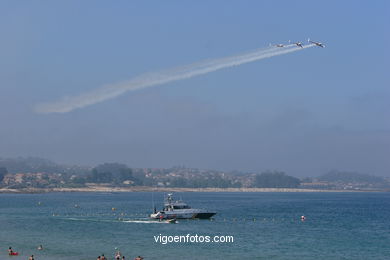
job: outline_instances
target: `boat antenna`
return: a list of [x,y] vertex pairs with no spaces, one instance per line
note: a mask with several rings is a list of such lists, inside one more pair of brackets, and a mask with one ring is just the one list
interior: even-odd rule
[[153,188],[152,195],[152,205],[154,214],[158,213],[157,212],[154,201],[154,190]]

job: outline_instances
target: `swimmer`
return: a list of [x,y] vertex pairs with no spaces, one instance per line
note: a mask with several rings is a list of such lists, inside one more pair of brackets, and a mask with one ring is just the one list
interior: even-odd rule
[[305,221],[306,218],[303,214],[301,217],[301,221]]
[[136,260],[143,260],[144,258],[140,256],[139,256],[134,259]]
[[122,260],[125,260],[125,256],[122,256]]
[[32,255],[31,255],[28,260],[34,260],[34,256]]
[[116,252],[115,255],[115,260],[120,260],[121,255],[122,256],[120,251],[119,248],[115,247]]
[[98,255],[97,260],[101,260],[101,257],[99,256]]
[[9,255],[12,255],[13,253],[12,247],[9,247],[8,252]]
[[104,253],[103,255],[102,253],[101,260],[107,260],[105,256],[104,257]]

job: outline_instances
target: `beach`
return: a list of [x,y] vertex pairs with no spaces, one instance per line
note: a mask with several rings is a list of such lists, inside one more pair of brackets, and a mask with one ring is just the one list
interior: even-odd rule
[[38,193],[61,192],[154,192],[221,192],[377,192],[381,190],[340,190],[318,189],[287,188],[180,188],[174,187],[170,188],[166,187],[133,186],[129,187],[116,187],[105,185],[87,185],[86,187],[74,188],[30,188],[16,189],[0,188],[0,193]]

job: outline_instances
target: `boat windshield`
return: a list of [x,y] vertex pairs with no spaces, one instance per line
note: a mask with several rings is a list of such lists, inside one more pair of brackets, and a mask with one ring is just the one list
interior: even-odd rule
[[173,208],[176,209],[188,209],[191,208],[187,205],[174,205]]

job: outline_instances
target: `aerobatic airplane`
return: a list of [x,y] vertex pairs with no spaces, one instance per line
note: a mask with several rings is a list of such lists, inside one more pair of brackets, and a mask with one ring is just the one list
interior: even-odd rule
[[299,47],[303,48],[303,46],[301,42],[300,42],[293,43]]
[[325,46],[325,45],[319,42],[311,41],[309,38],[308,41],[309,42],[316,45],[316,46],[324,48]]
[[279,47],[285,47],[285,45],[283,44],[278,44],[272,45],[270,42],[269,46],[272,47],[270,46]]

